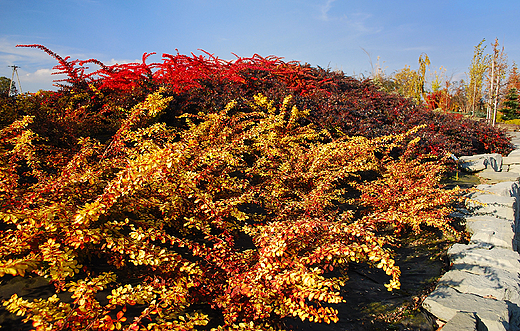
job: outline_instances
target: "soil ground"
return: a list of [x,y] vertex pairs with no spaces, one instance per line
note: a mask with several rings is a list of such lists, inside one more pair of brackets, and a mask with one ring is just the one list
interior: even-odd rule
[[[421,308],[421,304],[428,294],[435,289],[437,281],[449,269],[449,261],[447,257],[447,250],[454,242],[438,234],[433,234],[411,238],[399,248],[395,250],[396,254],[395,259],[401,270],[401,289],[388,292],[383,285],[390,279],[383,271],[363,265],[352,265],[348,273],[349,279],[342,289],[342,295],[346,301],[333,307],[338,310],[339,323],[334,324],[318,324],[296,320],[288,320],[287,324],[300,331],[379,331],[388,330],[433,331],[439,329],[435,318]],[[453,172],[444,183],[448,189],[457,185],[462,188],[468,188],[480,184],[480,179],[473,175],[462,172]]]
[[421,302],[434,288],[438,279],[445,272],[448,265],[446,254],[447,249],[454,242],[432,235],[426,237],[416,238],[396,250],[396,263],[401,269],[401,289],[390,292],[383,286],[390,279],[382,270],[362,265],[352,265],[348,272],[349,279],[341,291],[346,302],[334,306],[338,311],[339,322],[335,324],[318,324],[293,320],[287,321],[287,324],[293,326],[296,330],[307,331],[365,331],[388,330],[411,330],[432,331],[437,329],[434,319],[420,307]]

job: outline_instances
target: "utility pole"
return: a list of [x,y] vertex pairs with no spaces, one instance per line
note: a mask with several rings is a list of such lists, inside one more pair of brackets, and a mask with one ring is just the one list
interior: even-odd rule
[[20,92],[21,93],[22,93],[22,89],[21,86],[17,69],[21,67],[14,65],[8,67],[12,67],[13,69],[10,85],[8,94],[9,96],[11,95],[11,91],[14,77],[15,72],[16,73],[17,81],[18,79],[18,84]]

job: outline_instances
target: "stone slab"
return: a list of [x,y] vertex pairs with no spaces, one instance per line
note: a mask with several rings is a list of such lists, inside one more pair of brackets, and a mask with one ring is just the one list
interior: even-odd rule
[[492,194],[486,194],[478,192],[473,192],[467,196],[466,205],[471,212],[475,214],[496,214],[497,217],[513,220],[516,218],[518,207],[516,197],[509,197]]
[[461,270],[454,269],[447,272],[439,281],[438,286],[448,286],[453,288],[462,293],[473,294],[486,298],[491,298],[499,300],[506,300],[516,304],[520,304],[520,289],[518,277],[510,273],[498,273],[492,272],[488,274],[475,274]]
[[502,182],[492,185],[485,184],[477,185],[476,188],[478,190],[484,191],[484,193],[496,194],[501,196],[512,197],[520,197],[520,188],[518,183],[513,181],[505,181],[507,182]]
[[475,313],[471,312],[462,312],[460,311],[442,327],[442,331],[479,331],[478,326],[478,321]]
[[485,204],[500,205],[508,207],[514,208],[516,204],[516,198],[511,196],[505,196],[494,194],[488,194],[480,192],[473,192],[467,195],[470,200],[474,200]]
[[516,215],[515,209],[507,207],[500,205],[496,205],[492,204],[472,206],[469,204],[468,208],[476,215],[495,215],[496,217],[508,220],[514,220]]
[[513,241],[515,236],[514,229],[514,223],[507,220],[497,218],[492,216],[483,215],[480,217],[476,216],[465,218],[467,231],[471,233],[471,243],[483,243],[498,247],[513,249]]
[[[518,149],[515,149],[508,154],[507,157],[515,156],[519,156],[520,154],[520,149],[516,148]],[[520,143],[520,139],[518,142]]]
[[471,273],[477,275],[492,275],[496,277],[507,279],[520,279],[520,275],[516,272],[512,272],[505,270],[501,269],[497,269],[489,266],[474,265],[460,264],[454,264],[450,270],[457,270],[466,272]]
[[477,265],[477,266],[488,267],[504,270],[512,273],[516,273],[520,272],[520,260],[519,262],[520,255],[516,252],[510,249],[497,247],[493,247],[490,249],[483,248],[483,245],[473,244],[466,245],[462,244],[454,244],[448,251],[448,253],[450,260],[454,265],[458,264],[469,267]]
[[519,154],[515,154],[510,156],[504,157],[503,158],[503,165],[509,165],[520,164],[520,156]]
[[480,159],[465,161],[459,165],[460,169],[470,173],[477,172],[481,171],[487,168],[486,159],[482,158],[483,159]]
[[514,164],[510,165],[505,165],[509,168],[507,168],[507,172],[518,173],[520,173],[520,164]]
[[461,156],[459,159],[459,167],[464,170],[470,172],[475,172],[480,171],[486,169],[490,169],[494,171],[501,171],[502,166],[502,162],[503,156],[497,153],[491,154],[481,154],[469,156]]
[[469,214],[464,214],[461,218],[466,222],[481,221],[500,222],[498,223],[510,224],[512,227],[515,223],[514,220],[507,220],[502,218],[495,215],[487,215]]
[[476,174],[478,177],[483,179],[490,184],[494,184],[502,182],[510,182],[508,181],[518,182],[520,179],[520,174],[515,172],[507,171],[509,172],[495,172],[491,170],[485,170]]
[[489,331],[504,331],[509,330],[509,318],[508,305],[503,301],[496,300],[489,298],[483,298],[479,296],[471,294],[461,293],[448,286],[438,286],[423,302],[423,308],[441,320],[448,321],[455,317],[458,312],[473,312]]

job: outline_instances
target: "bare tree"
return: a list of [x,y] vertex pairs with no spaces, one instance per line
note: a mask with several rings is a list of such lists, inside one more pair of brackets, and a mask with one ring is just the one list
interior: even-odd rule
[[507,63],[507,57],[504,51],[504,47],[500,48],[497,37],[492,45],[493,51],[488,68],[487,85],[488,89],[487,110],[487,120],[494,126],[496,122],[497,111],[497,107],[505,85],[508,66]]

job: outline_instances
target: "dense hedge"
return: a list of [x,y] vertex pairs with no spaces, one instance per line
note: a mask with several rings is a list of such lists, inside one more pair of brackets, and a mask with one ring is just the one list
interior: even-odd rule
[[[420,143],[423,153],[431,152],[441,155],[446,152],[461,155],[494,152],[507,153],[511,148],[505,133],[482,122],[455,114],[432,111],[396,94],[390,94],[382,91],[369,80],[361,81],[341,73],[292,62],[287,63],[276,57],[263,58],[257,55],[250,58],[238,58],[233,61],[223,61],[209,54],[202,56],[173,55],[163,54],[162,62],[146,64],[146,60],[153,54],[144,54],[142,63],[106,66],[94,59],[82,61],[63,58],[40,45],[27,45],[42,49],[58,60],[57,73],[67,74],[68,78],[60,84],[62,88],[59,92],[46,92],[42,94],[26,96],[18,102],[17,113],[43,117],[42,126],[51,123],[52,128],[39,128],[38,133],[71,135],[73,131],[78,135],[108,135],[116,130],[122,118],[121,108],[131,107],[144,100],[147,95],[161,88],[164,95],[174,97],[159,120],[176,127],[176,117],[184,113],[217,112],[234,100],[241,103],[239,96],[247,100],[260,93],[279,106],[287,95],[292,95],[294,104],[300,109],[307,109],[311,112],[306,119],[321,128],[329,130],[334,136],[347,135],[359,135],[372,138],[390,134],[403,133],[419,125],[426,125],[418,134],[422,138]],[[88,64],[100,67],[97,71],[88,70]],[[13,110],[3,112],[12,118]],[[67,141],[68,137],[59,137]]]
[[[3,102],[6,126],[0,131],[0,220],[0,276],[49,277],[57,295],[32,301],[14,295],[4,304],[8,310],[25,316],[37,330],[184,330],[188,329],[267,330],[283,328],[282,319],[288,316],[328,323],[338,321],[337,311],[329,305],[342,300],[338,290],[347,279],[350,262],[364,263],[387,272],[389,291],[400,288],[400,271],[392,256],[392,244],[411,233],[436,230],[457,237],[449,216],[453,202],[458,201],[458,190],[443,190],[439,183],[445,170],[445,152],[462,154],[490,151],[508,151],[506,135],[481,123],[428,111],[399,96],[384,94],[368,81],[359,81],[342,74],[259,56],[228,62],[208,56],[163,55],[162,63],[139,63],[107,67],[95,60],[71,61],[37,45],[59,61],[58,69],[69,76],[59,91],[24,95]],[[89,62],[100,66],[99,70],[89,74],[82,66]],[[61,301],[58,292],[70,292],[70,300]]]

